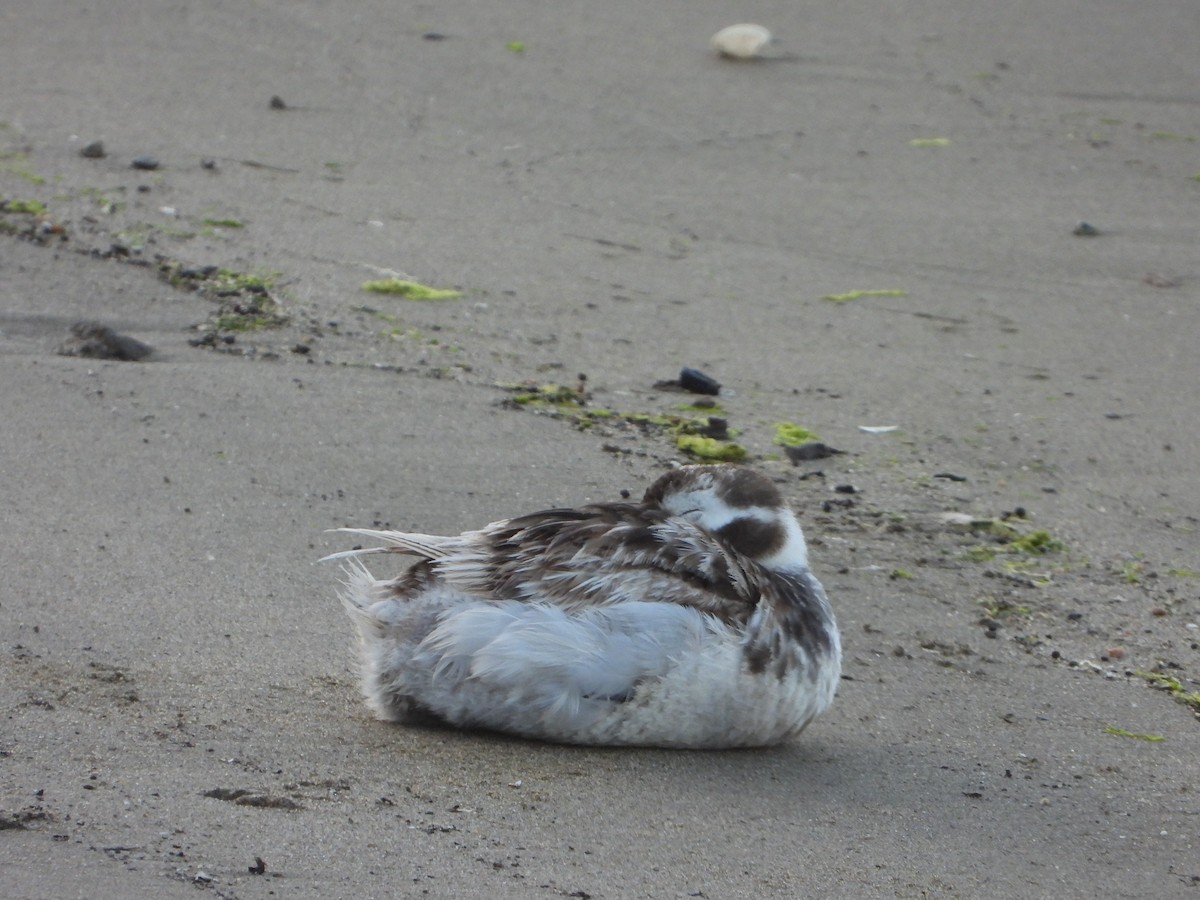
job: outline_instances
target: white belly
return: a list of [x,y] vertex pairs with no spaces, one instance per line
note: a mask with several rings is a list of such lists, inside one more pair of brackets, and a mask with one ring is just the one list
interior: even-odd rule
[[486,603],[440,587],[406,600],[381,599],[381,586],[369,578],[352,578],[345,601],[358,621],[363,647],[363,690],[373,708],[384,718],[399,720],[424,711],[459,726],[488,728],[531,737],[572,743],[690,747],[733,747],[772,744],[795,734],[831,704],[840,673],[840,653],[835,636],[831,656],[814,661],[801,651],[781,677],[770,665],[761,675],[748,672],[738,632],[694,609],[664,603],[630,602],[569,613],[547,604],[512,602]]

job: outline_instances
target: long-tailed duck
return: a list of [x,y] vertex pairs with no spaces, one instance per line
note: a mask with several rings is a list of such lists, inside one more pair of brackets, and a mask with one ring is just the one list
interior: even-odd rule
[[769,478],[746,467],[696,464],[669,471],[648,488],[641,503],[612,502],[538,512],[504,520],[453,537],[362,529],[339,529],[380,540],[387,545],[335,553],[327,560],[387,552],[418,556],[420,560],[396,578],[377,581],[356,558],[341,597],[361,636],[363,694],[380,718],[403,722],[432,717],[458,727],[491,729],[539,739],[580,744],[710,748],[770,745],[797,734],[832,703],[840,674],[841,647],[834,616],[821,584],[808,568],[807,549],[800,525]]

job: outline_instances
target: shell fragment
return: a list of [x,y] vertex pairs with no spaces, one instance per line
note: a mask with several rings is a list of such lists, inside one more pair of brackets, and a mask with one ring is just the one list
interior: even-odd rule
[[750,23],[742,23],[729,26],[717,32],[711,39],[711,45],[721,56],[733,59],[752,59],[758,57],[763,48],[773,39],[769,30],[762,26]]

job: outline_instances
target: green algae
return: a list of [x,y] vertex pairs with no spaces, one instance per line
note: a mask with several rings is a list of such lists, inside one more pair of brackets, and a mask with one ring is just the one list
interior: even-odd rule
[[821,441],[820,435],[802,426],[788,422],[781,422],[776,424],[774,443],[786,447],[795,447]]
[[701,459],[707,460],[732,462],[745,459],[748,454],[744,447],[732,441],[722,441],[717,439],[696,434],[681,434],[676,439],[676,447],[682,451]]
[[5,199],[0,199],[0,212],[29,215],[41,215],[47,212],[46,206],[41,202],[37,200]]
[[362,284],[362,290],[375,293],[402,297],[409,300],[426,301],[433,301],[457,299],[462,297],[462,292],[451,289],[438,289],[414,281],[395,278],[367,281]]
[[844,303],[868,297],[906,297],[908,292],[901,289],[869,289],[867,290],[854,290],[844,293],[823,295],[822,300],[838,303]]
[[1165,741],[1165,736],[1133,732],[1112,726],[1106,726],[1104,730],[1107,734],[1135,739],[1155,743]]

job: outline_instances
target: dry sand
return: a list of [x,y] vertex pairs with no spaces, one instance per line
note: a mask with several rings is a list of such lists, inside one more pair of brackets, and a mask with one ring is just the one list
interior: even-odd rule
[[[49,0],[0,13],[0,198],[43,201],[49,219],[2,213],[8,232],[52,231],[39,241],[0,236],[0,706],[0,891],[7,897],[540,897],[1196,897],[1200,891],[1200,728],[1194,708],[1153,685],[1153,672],[1200,691],[1200,472],[1197,19],[1194,0],[869,3],[440,3],[204,2],[80,4]],[[688,365],[724,382],[723,408],[757,465],[776,476],[799,511],[844,631],[847,673],[835,709],[792,744],[765,752],[698,753],[567,748],[373,722],[356,697],[349,626],[334,598],[337,570],[313,560],[345,545],[323,531],[347,523],[458,531],[510,513],[637,492],[678,454],[669,438],[611,420],[592,429],[502,406],[497,381],[573,382],[585,372],[594,408],[670,413],[682,398],[652,387]],[[159,259],[270,274],[290,323],[194,347],[221,301],[159,279]],[[947,528],[939,513],[994,517],[1022,509],[1014,527],[1062,543],[1047,555],[975,553],[989,538]],[[97,320],[156,348],[145,363],[57,355],[77,320]],[[707,47],[711,33],[738,20],[762,21],[780,38],[769,61],[722,62]],[[846,455],[791,467],[772,441],[776,421],[800,422]],[[383,269],[465,292],[462,300],[416,303],[361,291]],[[836,304],[821,297],[860,290],[904,291]],[[153,172],[129,167],[142,154],[160,160]],[[79,156],[96,139],[107,157]]]

